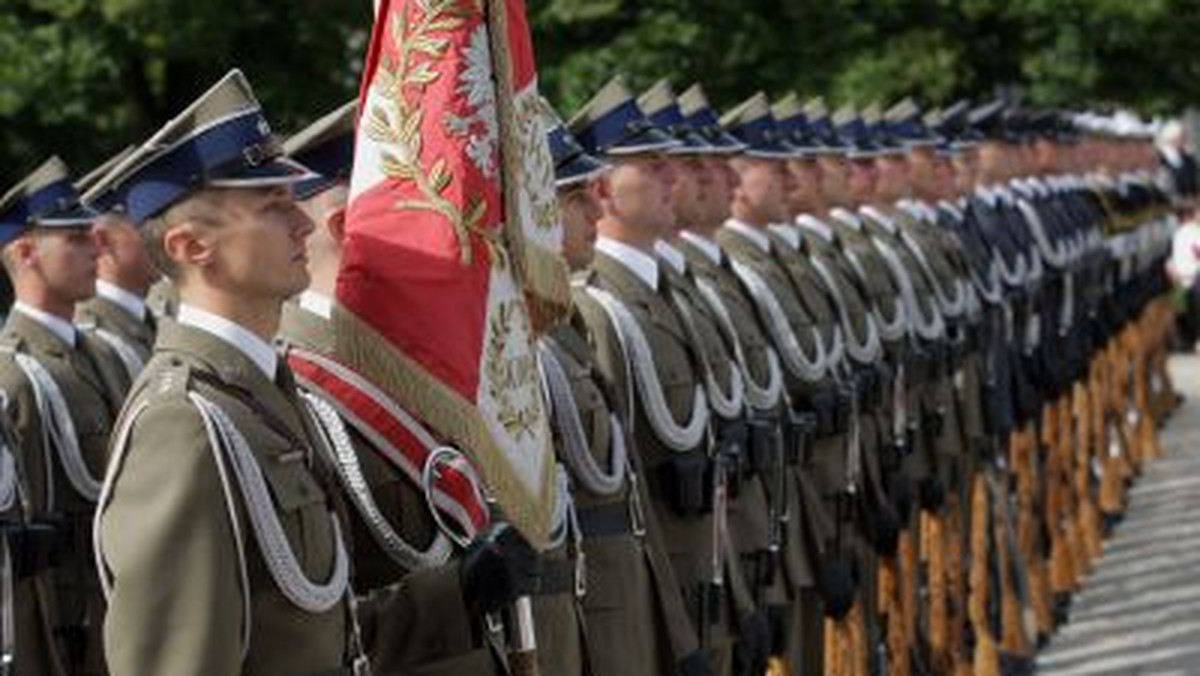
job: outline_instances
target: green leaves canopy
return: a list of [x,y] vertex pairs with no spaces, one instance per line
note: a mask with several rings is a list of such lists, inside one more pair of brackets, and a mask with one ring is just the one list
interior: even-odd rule
[[[910,95],[935,104],[966,95],[985,96],[1002,87],[1036,104],[1081,106],[1110,102],[1129,103],[1151,113],[1174,112],[1200,96],[1200,63],[1191,41],[1200,31],[1200,16],[1186,0],[653,0],[528,0],[544,93],[567,115],[615,72],[624,72],[638,88],[666,75],[680,87],[700,79],[719,106],[729,105],[761,88],[775,95],[790,90],[860,104]],[[231,66],[245,70],[279,130],[291,130],[354,95],[371,17],[370,0],[6,0],[0,14],[0,184],[7,185],[50,153],[58,153],[81,173],[128,143],[140,140]]]

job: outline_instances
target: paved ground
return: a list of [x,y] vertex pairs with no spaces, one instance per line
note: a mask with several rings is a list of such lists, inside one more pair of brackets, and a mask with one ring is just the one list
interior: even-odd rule
[[1039,674],[1055,676],[1139,675],[1200,675],[1200,356],[1176,356],[1171,364],[1175,385],[1188,399],[1169,421],[1162,434],[1165,457],[1151,464],[1132,490],[1127,517],[1106,544],[1104,556],[1077,596],[1070,621],[1038,658]]

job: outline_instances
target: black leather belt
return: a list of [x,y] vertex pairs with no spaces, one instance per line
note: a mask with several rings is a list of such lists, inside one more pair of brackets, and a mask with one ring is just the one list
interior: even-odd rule
[[575,589],[577,569],[574,560],[552,559],[543,558],[539,565],[539,580],[535,596],[553,596],[574,594]]
[[595,506],[577,510],[577,517],[580,529],[585,538],[598,538],[618,536],[633,533],[629,512],[629,506],[624,500]]

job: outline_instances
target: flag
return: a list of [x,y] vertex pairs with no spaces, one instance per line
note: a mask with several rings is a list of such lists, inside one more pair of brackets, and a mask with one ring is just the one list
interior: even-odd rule
[[553,168],[537,106],[536,75],[523,0],[380,0],[361,85],[357,140],[334,317],[338,360],[360,374],[473,460],[488,492],[510,521],[536,545],[548,541],[556,495],[551,437],[535,358],[529,300],[542,310],[566,307],[569,288],[566,271],[556,254],[562,239],[553,194]]

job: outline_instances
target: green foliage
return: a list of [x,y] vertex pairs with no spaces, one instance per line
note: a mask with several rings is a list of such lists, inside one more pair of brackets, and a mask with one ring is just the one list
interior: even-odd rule
[[[1036,104],[1080,106],[1121,101],[1154,113],[1175,111],[1200,96],[1200,60],[1191,42],[1200,31],[1200,15],[1187,0],[576,0],[528,0],[544,93],[568,115],[613,74],[621,71],[640,89],[665,76],[680,88],[701,80],[719,108],[729,106],[760,88],[775,96],[793,90],[805,97],[821,93],[835,102],[886,102],[907,94],[938,104],[963,96],[985,97],[1002,88]],[[294,128],[354,95],[370,20],[369,0],[5,0],[0,3],[0,185],[5,185],[50,153],[59,153],[81,173],[154,129],[227,69],[236,66],[246,71],[280,131]]]

